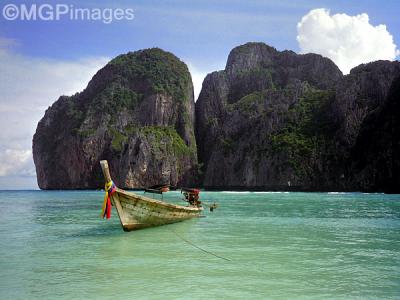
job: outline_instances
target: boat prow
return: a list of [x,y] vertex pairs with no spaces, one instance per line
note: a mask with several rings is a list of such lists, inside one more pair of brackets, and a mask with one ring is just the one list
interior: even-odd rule
[[116,208],[122,227],[124,231],[130,231],[150,227],[157,226],[179,222],[192,218],[199,217],[203,209],[200,205],[191,205],[187,206],[177,205],[158,200],[152,199],[148,197],[139,195],[135,193],[126,191],[117,187],[113,186],[109,170],[108,162],[105,159],[100,162],[106,182],[106,186],[109,185],[109,195],[112,205]]

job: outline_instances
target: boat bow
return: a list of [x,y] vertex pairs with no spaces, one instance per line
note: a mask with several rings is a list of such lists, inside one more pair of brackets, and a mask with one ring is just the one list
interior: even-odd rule
[[[115,189],[113,193],[109,193],[110,202],[116,209],[122,226],[125,231],[129,231],[149,227],[157,226],[174,223],[197,217],[201,214],[203,207],[196,205],[191,205],[187,206],[177,205],[163,201],[152,199],[148,197],[142,196],[132,192],[128,192],[115,186]],[[109,169],[108,163],[105,159],[100,162],[106,184],[106,191],[108,191],[107,184],[112,186],[112,181]]]

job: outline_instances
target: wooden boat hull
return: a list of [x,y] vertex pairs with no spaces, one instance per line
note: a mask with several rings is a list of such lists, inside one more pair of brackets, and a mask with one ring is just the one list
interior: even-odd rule
[[179,222],[200,216],[203,208],[199,207],[185,206],[176,205],[153,199],[130,192],[125,191],[117,188],[110,198],[113,205],[117,210],[122,227],[124,231],[129,231]]
[[[113,192],[109,193],[111,204],[116,208],[123,230],[128,231],[174,223],[197,217],[199,217],[203,209],[201,206],[185,206],[177,205],[153,199],[117,188],[113,188]],[[100,162],[106,183],[111,184],[112,182],[107,161],[104,160]]]

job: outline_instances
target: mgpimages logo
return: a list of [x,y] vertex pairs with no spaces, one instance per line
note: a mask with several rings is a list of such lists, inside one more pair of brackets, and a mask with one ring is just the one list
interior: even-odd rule
[[58,21],[67,19],[73,21],[77,20],[84,21],[100,21],[107,25],[114,21],[133,20],[135,16],[133,8],[93,8],[75,7],[74,5],[60,4],[13,4],[5,4],[2,9],[2,15],[5,20],[10,21],[14,21],[18,20],[23,21]]

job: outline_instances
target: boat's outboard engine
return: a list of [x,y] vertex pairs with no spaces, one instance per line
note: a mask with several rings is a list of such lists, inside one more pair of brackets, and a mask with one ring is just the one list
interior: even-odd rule
[[200,191],[199,189],[189,188],[182,188],[181,192],[182,192],[185,198],[184,200],[188,202],[190,205],[199,207],[201,206],[201,202],[199,199],[199,195]]

